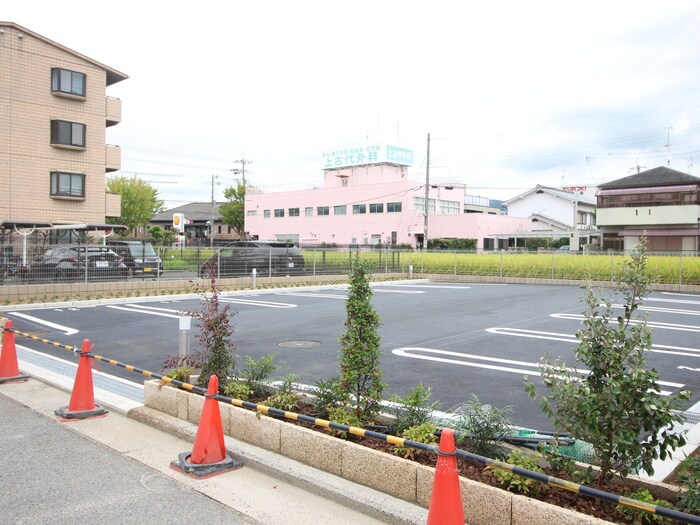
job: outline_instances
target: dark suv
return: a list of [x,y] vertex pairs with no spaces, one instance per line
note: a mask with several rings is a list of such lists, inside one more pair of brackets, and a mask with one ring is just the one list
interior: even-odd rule
[[107,245],[118,254],[124,258],[123,262],[127,266],[129,277],[157,277],[163,274],[163,270],[162,261],[150,243],[141,241],[133,241],[107,241]]
[[30,262],[21,276],[24,279],[61,280],[80,280],[85,278],[92,279],[125,279],[128,271],[122,257],[106,246],[56,246],[48,249]]
[[239,241],[227,245],[202,264],[199,272],[200,278],[242,276],[249,275],[255,267],[260,276],[300,275],[304,273],[305,267],[303,255],[297,246],[293,242],[279,241]]

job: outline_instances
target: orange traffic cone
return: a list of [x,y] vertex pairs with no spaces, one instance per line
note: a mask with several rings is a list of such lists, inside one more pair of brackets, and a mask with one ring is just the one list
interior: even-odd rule
[[20,373],[18,366],[14,334],[12,330],[12,321],[7,319],[3,334],[1,351],[0,356],[0,383],[22,382],[27,380],[29,376]]
[[440,440],[439,451],[428,517],[427,525],[464,525],[464,510],[461,496],[454,437],[454,432],[450,429],[443,429]]
[[211,374],[202,412],[192,451],[191,453],[186,452],[180,453],[177,460],[172,461],[170,465],[173,469],[199,479],[210,477],[241,467],[243,463],[225,448],[223,429],[218,402],[214,397],[218,392],[219,383],[217,375]]
[[92,374],[92,365],[90,357],[87,355],[91,349],[90,341],[86,338],[83,342],[76,375],[69,405],[55,410],[56,415],[64,422],[79,419],[85,419],[106,416],[107,410],[95,404],[94,398]]

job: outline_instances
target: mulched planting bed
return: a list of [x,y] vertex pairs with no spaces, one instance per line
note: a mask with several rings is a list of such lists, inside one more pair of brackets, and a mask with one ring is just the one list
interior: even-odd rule
[[[537,483],[538,490],[530,492],[525,496],[615,523],[634,525],[639,522],[629,518],[617,510],[615,504],[610,503],[557,488]],[[303,426],[312,430],[330,435],[370,448],[393,455],[396,448],[394,445],[378,440],[348,434],[343,437],[337,437],[337,432],[332,433],[328,429],[307,423],[280,418],[289,423]],[[497,478],[482,465],[468,460],[458,459],[458,468],[460,476],[491,486],[502,488]],[[435,468],[436,456],[428,452],[416,451],[415,458],[410,460]],[[301,402],[293,411],[300,414],[317,417],[312,406]],[[625,492],[624,487],[616,487],[615,490],[607,490],[620,495],[626,495],[635,489],[631,488]],[[664,519],[658,516],[653,516],[661,523],[675,525],[682,522]],[[567,478],[559,474],[554,474],[544,469],[545,473],[565,479]],[[260,403],[265,399],[250,399],[254,403]],[[470,450],[461,445],[464,450]]]

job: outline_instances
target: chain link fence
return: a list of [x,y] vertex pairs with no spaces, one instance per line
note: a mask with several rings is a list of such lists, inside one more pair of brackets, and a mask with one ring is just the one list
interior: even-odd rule
[[[52,245],[42,241],[41,237],[25,239],[15,237],[12,242],[0,243],[0,285],[110,280],[163,280],[249,277],[254,273],[260,277],[295,277],[348,274],[354,256],[367,261],[374,273],[392,273],[448,279],[454,276],[474,276],[498,278],[531,278],[561,280],[615,281],[625,259],[625,254],[618,252],[595,252],[584,254],[573,254],[557,252],[532,252],[416,251],[393,248],[387,245],[335,247],[296,247],[286,244],[251,247],[157,247],[141,241],[133,241],[129,250],[108,240],[103,244]],[[662,284],[685,285],[700,285],[700,258],[694,253],[649,253],[648,268],[653,281]]]

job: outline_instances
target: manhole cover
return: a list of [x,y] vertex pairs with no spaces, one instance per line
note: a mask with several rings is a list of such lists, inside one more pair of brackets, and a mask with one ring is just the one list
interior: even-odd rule
[[278,342],[278,347],[291,348],[313,348],[321,346],[321,341],[307,340],[287,340]]

